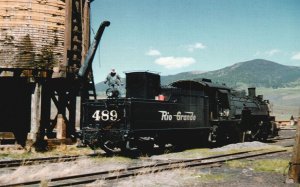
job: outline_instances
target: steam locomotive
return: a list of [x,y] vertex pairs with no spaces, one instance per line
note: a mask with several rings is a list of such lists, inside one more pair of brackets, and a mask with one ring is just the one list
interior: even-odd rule
[[179,146],[190,145],[194,145],[206,143],[219,145],[220,144],[230,143],[253,140],[265,140],[271,136],[276,136],[278,131],[274,122],[276,117],[270,115],[269,100],[264,100],[262,95],[256,96],[255,88],[249,88],[248,95],[243,92],[234,90],[223,84],[214,83],[208,79],[184,80],[179,80],[165,86],[161,86],[160,79],[160,75],[152,72],[144,71],[146,72],[130,72],[126,73],[126,95],[122,97],[115,97],[111,93],[107,99],[90,100],[84,103],[82,109],[82,142],[94,149],[100,148],[109,153],[118,151],[139,150],[151,150],[155,145],[162,148],[167,144]]

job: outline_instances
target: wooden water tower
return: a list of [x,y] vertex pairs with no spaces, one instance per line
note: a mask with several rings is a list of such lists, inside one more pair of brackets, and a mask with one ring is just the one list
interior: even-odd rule
[[[77,78],[77,74],[89,46],[90,40],[90,0],[0,0],[0,85],[1,89],[0,98],[0,131],[10,131],[14,133],[19,143],[24,145],[27,138],[36,141],[36,138],[41,139],[45,136],[52,137],[58,116],[63,116],[66,126],[67,138],[76,135],[76,119],[78,119],[78,109],[80,108],[79,89],[79,84]],[[92,83],[89,90],[96,91]],[[88,82],[93,83],[92,73]]]

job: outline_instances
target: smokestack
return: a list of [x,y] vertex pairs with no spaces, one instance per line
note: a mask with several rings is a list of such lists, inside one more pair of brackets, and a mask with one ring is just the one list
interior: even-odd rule
[[254,87],[250,88],[248,88],[248,96],[253,98],[256,97],[256,88]]

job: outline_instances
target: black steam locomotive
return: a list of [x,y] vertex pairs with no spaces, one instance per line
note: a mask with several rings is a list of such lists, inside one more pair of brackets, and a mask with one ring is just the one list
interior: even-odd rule
[[122,97],[110,97],[106,99],[94,100],[88,101],[83,104],[82,133],[82,142],[94,149],[99,147],[109,153],[121,150],[147,150],[151,149],[156,145],[161,148],[168,144],[183,146],[192,144],[211,143],[220,144],[251,140],[265,140],[270,136],[276,136],[277,130],[274,122],[275,117],[270,115],[269,102],[260,95],[256,97],[255,88],[249,88],[249,94],[245,96],[244,92],[237,92],[224,85],[213,83],[210,79],[192,80],[182,80],[176,81],[166,86],[160,86],[160,75],[150,72],[131,72],[126,74],[126,96]]

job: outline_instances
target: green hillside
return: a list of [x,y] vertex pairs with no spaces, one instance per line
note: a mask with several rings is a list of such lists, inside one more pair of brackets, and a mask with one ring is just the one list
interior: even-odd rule
[[257,88],[257,94],[261,94],[264,95],[264,99],[268,99],[269,100],[271,104],[272,114],[275,115],[277,120],[289,120],[292,114],[295,117],[300,116],[300,86],[292,88],[293,87],[281,88],[274,89],[272,88]]
[[202,77],[210,78],[218,82],[224,82],[228,85],[234,87],[240,87],[244,85],[258,87],[276,88],[281,87],[287,87],[291,86],[296,82],[300,80],[300,67],[282,65],[274,62],[260,59],[259,59],[249,61],[237,63],[232,66],[227,67],[222,69],[201,74]]
[[203,73],[199,74],[193,74],[190,72],[170,76],[162,77],[162,82],[166,84],[175,80],[188,78],[189,79],[207,78],[212,79],[213,82],[226,83],[226,85],[232,87],[236,88],[257,87],[275,88],[286,87],[293,87],[299,85],[300,81],[300,67],[292,66],[287,66],[279,64],[275,62],[270,61],[261,59],[256,59],[249,61],[236,63],[236,64],[217,70]]

